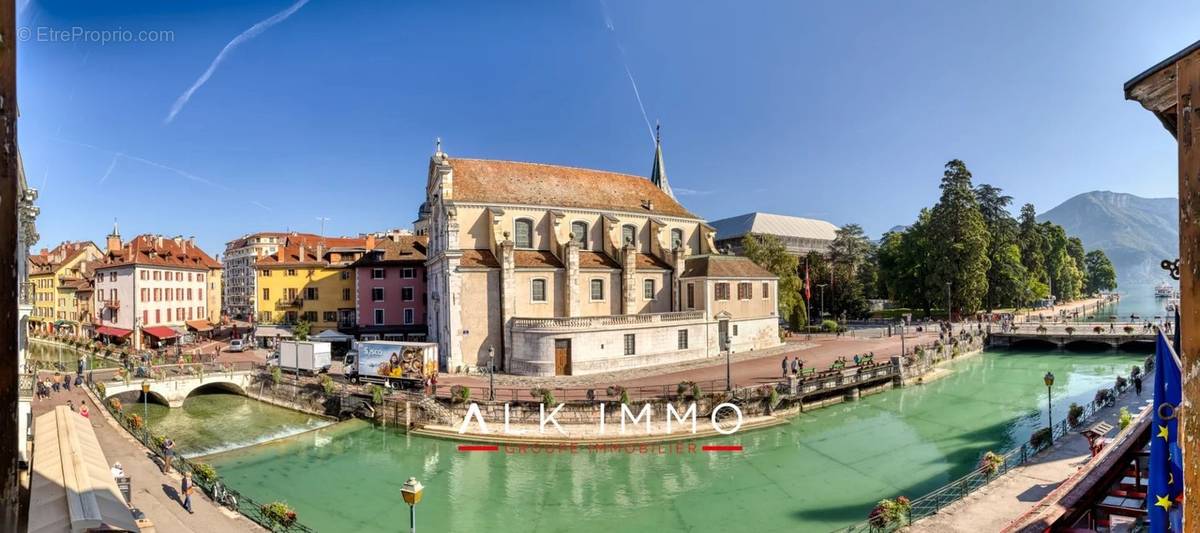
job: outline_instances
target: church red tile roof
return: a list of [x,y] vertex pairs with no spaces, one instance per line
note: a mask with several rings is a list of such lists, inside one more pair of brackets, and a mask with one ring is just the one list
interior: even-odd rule
[[520,268],[520,267],[531,268],[563,268],[562,264],[550,251],[534,250],[514,250],[514,266]]
[[637,253],[635,265],[637,270],[646,269],[655,269],[670,270],[672,267],[667,263],[650,254]]
[[744,256],[720,255],[702,255],[686,258],[684,270],[680,277],[739,278],[745,279],[749,278],[760,279],[775,278],[776,276]]
[[265,267],[300,266],[326,266],[330,264],[327,258],[318,256],[319,247],[323,246],[323,255],[328,255],[334,248],[366,250],[367,241],[365,237],[323,237],[307,234],[290,235],[283,245],[279,247],[275,253],[259,256],[255,262],[256,266]]
[[357,267],[361,267],[408,262],[425,262],[428,243],[428,236],[414,236],[402,235],[395,239],[384,237],[377,241],[372,251],[377,253],[368,253],[353,264]]
[[460,259],[460,266],[471,268],[498,268],[500,265],[491,251],[486,249],[467,249],[462,251],[462,255]]
[[453,170],[453,200],[467,202],[535,205],[553,207],[609,210],[691,218],[699,218],[644,177],[604,171],[535,163],[492,160],[449,158],[448,162]]
[[137,236],[117,250],[109,251],[95,266],[96,270],[134,264],[138,265],[157,266],[199,270],[219,269],[222,265],[188,239],[165,237],[147,234]]
[[604,254],[599,252],[587,251],[579,251],[579,269],[595,269],[599,268],[610,269],[620,269],[621,265]]

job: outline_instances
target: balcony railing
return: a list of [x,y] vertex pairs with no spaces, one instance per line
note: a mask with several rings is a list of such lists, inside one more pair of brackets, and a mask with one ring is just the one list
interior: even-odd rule
[[19,399],[32,399],[34,395],[35,379],[34,374],[18,374],[18,395]]
[[303,305],[303,298],[299,297],[293,298],[285,298],[277,300],[276,305],[277,308],[300,307]]
[[104,308],[115,309],[120,309],[120,303],[119,299],[110,299],[101,301]]
[[681,312],[651,313],[642,314],[583,317],[542,318],[513,318],[513,329],[583,329],[608,326],[635,325],[696,320],[703,319],[704,311],[683,311]]
[[34,284],[30,282],[31,283],[21,283],[19,291],[19,305],[34,305],[36,290]]

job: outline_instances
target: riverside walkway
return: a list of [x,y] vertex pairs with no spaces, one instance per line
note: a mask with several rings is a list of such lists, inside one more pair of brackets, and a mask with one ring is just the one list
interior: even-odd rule
[[104,408],[96,404],[93,397],[80,387],[73,387],[70,392],[53,393],[49,399],[35,400],[33,404],[34,417],[49,411],[56,405],[65,405],[69,399],[77,409],[82,405],[87,405],[91,423],[108,464],[120,462],[131,481],[131,497],[133,506],[141,510],[159,532],[259,532],[267,531],[240,515],[216,506],[198,490],[192,495],[193,515],[183,509],[178,491],[182,479],[176,471],[168,475],[162,474],[159,465],[152,454],[115,422]]
[[[909,530],[918,532],[957,532],[1002,531],[1012,522],[1035,508],[1039,502],[1087,464],[1091,456],[1086,438],[1075,432],[1060,440],[1027,464],[1013,469],[967,497],[944,508],[937,514],[916,522]],[[1135,416],[1151,402],[1151,394],[1145,392],[1139,397],[1131,389],[1119,396],[1114,406],[1104,408],[1091,418],[1081,423],[1080,428],[1089,426],[1101,420],[1119,428],[1119,411],[1124,406]],[[1107,437],[1113,437],[1120,430],[1114,429]]]

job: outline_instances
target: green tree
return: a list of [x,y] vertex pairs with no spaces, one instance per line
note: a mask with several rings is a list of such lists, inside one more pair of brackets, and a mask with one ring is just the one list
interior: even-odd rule
[[[857,318],[866,315],[869,306],[866,300],[867,283],[874,284],[872,259],[874,255],[874,246],[866,236],[859,224],[847,224],[837,230],[835,238],[831,245],[830,260],[834,278],[831,293],[833,297],[832,308],[837,316],[844,315],[849,318]],[[868,280],[863,279],[864,275],[872,278]]]
[[800,319],[793,316],[797,309],[803,307],[801,296],[801,282],[798,272],[798,258],[788,253],[784,245],[776,237],[769,235],[751,235],[744,236],[743,243],[744,255],[759,266],[769,271],[778,277],[778,310],[781,317],[785,317],[794,322]]
[[1015,263],[1011,248],[1016,246],[1018,231],[1018,224],[1008,211],[1008,206],[1012,201],[1012,197],[1003,194],[1001,189],[987,184],[980,184],[975,190],[977,201],[990,237],[988,255],[991,261],[987,274],[988,288],[984,303],[989,312],[997,306],[1016,305],[1025,298],[1024,290],[1027,286],[1027,272],[1020,260],[1019,246],[1016,248]]
[[1087,253],[1084,261],[1086,273],[1086,293],[1093,294],[1102,291],[1111,291],[1117,289],[1117,274],[1113,265],[1103,250],[1096,249]]
[[304,341],[308,339],[311,328],[311,324],[306,320],[300,320],[294,327],[294,335],[297,340]]
[[1042,229],[1036,220],[1036,211],[1033,204],[1027,203],[1022,207],[1019,220],[1019,229],[1018,242],[1021,253],[1022,261],[1032,281],[1037,281],[1044,285],[1048,283],[1048,277],[1043,250],[1045,239],[1042,233]]
[[961,160],[952,160],[946,164],[940,188],[943,194],[930,212],[930,255],[928,259],[932,264],[933,279],[942,287],[949,282],[953,309],[961,314],[972,313],[980,308],[988,289],[987,275],[991,262],[988,258],[989,235],[971,183],[972,175]]

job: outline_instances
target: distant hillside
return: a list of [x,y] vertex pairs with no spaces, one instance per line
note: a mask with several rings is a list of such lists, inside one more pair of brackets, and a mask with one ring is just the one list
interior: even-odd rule
[[1160,260],[1178,257],[1178,200],[1174,198],[1144,198],[1129,194],[1106,191],[1093,191],[1075,196],[1039,216],[1039,220],[1047,220],[1063,226],[1068,234],[1079,237],[1087,250],[1102,248],[1117,268],[1119,285],[1141,285],[1167,279],[1166,272],[1160,269]]

